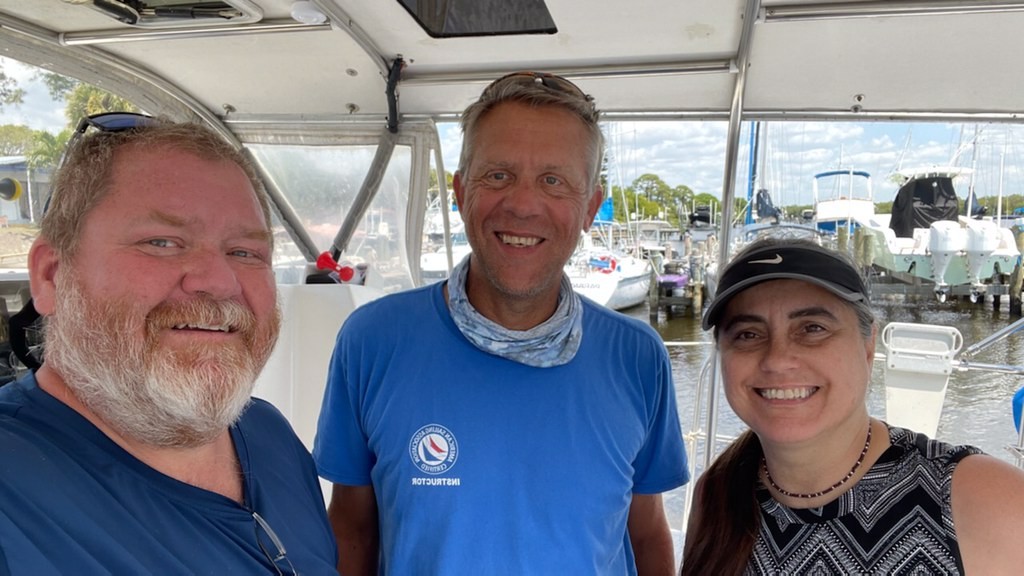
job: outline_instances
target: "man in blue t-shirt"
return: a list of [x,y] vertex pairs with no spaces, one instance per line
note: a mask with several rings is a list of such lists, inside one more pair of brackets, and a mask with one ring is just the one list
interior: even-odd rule
[[328,513],[342,551],[338,568],[345,574],[674,574],[673,545],[660,494],[685,483],[688,477],[668,357],[659,336],[648,326],[575,295],[562,269],[602,203],[599,180],[603,141],[593,100],[565,78],[526,71],[498,79],[463,113],[463,151],[453,185],[472,251],[453,271],[449,281],[383,298],[355,310],[341,330],[333,356],[313,453],[320,473],[334,484]]
[[267,197],[252,166],[237,150],[205,126],[167,122],[135,114],[109,113],[82,122],[56,175],[50,202],[29,255],[32,304],[45,319],[45,358],[38,370],[0,389],[0,503],[0,574],[335,574],[337,553],[312,459],[281,414],[267,403],[249,398],[255,381],[277,339],[279,324],[271,262],[270,214]]

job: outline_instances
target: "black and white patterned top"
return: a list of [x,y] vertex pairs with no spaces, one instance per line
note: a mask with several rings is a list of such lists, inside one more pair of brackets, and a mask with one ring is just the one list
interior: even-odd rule
[[761,528],[745,574],[796,575],[873,574],[898,575],[963,574],[963,566],[950,507],[952,474],[958,462],[966,456],[983,452],[972,446],[953,446],[901,428],[889,427],[891,445],[854,488],[821,508],[793,509],[776,502],[764,486],[758,487],[757,496],[761,510]]

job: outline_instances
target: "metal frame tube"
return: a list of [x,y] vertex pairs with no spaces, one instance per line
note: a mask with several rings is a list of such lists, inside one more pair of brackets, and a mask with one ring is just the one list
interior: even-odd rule
[[968,2],[953,0],[876,0],[865,2],[849,2],[837,3],[777,5],[764,8],[760,18],[765,22],[803,21],[812,20],[864,18],[871,18],[899,16],[946,15],[1010,12],[1024,11],[1024,2],[1014,1],[974,1]]
[[[736,171],[739,149],[740,130],[743,117],[743,109],[746,75],[749,64],[749,55],[755,19],[760,7],[760,0],[748,0],[744,15],[744,25],[738,49],[738,68],[730,113],[727,140],[724,186],[722,198],[721,238],[718,258],[719,274],[727,262],[731,241],[729,227],[732,220],[732,210],[736,184]],[[708,405],[707,428],[708,433],[705,454],[705,470],[713,461],[714,441],[717,435],[717,393],[719,381],[719,371],[716,362],[711,367]]]

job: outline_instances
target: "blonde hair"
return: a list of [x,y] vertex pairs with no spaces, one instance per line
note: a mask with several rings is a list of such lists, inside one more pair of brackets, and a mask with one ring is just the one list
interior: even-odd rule
[[[479,99],[466,108],[460,120],[463,133],[463,138],[458,170],[464,173],[471,163],[474,148],[473,144],[480,121],[497,106],[503,103],[517,103],[532,107],[558,107],[573,113],[585,125],[589,138],[588,151],[592,161],[588,185],[592,189],[599,183],[604,152],[604,137],[599,125],[600,114],[590,97],[581,92],[577,94],[557,88],[560,83],[575,87],[568,80],[541,73],[517,73],[498,79],[484,90]],[[558,85],[550,82],[548,78],[557,78]]]

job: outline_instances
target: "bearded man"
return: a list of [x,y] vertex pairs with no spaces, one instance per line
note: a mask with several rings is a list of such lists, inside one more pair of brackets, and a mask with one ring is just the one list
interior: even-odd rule
[[29,257],[32,303],[46,321],[44,361],[38,371],[0,389],[0,444],[4,452],[0,476],[0,573],[227,574],[334,573],[337,553],[311,457],[281,414],[268,403],[250,397],[255,380],[273,348],[280,325],[271,263],[272,239],[268,198],[256,172],[243,155],[212,131],[196,124],[178,124],[133,114],[112,113],[83,119],[56,176],[51,199]]

